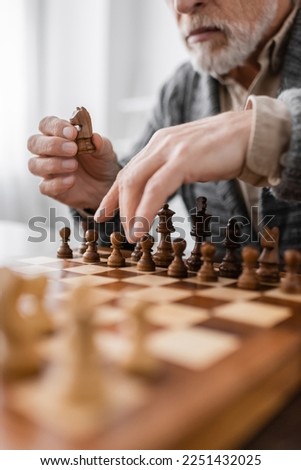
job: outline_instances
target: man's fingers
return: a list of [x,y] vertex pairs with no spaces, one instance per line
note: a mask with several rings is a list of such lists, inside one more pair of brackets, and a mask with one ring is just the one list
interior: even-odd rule
[[157,214],[160,209],[168,199],[183,183],[183,174],[178,167],[172,164],[166,164],[159,169],[148,181],[145,187],[139,204],[135,214],[135,219],[137,222],[137,228],[135,224],[128,233],[126,231],[126,235],[131,242],[135,242],[143,235],[143,231],[139,225],[138,221],[143,221],[145,226],[148,230]]
[[39,184],[39,188],[41,193],[50,197],[55,198],[59,197],[73,186],[75,182],[75,175],[61,175],[61,176],[50,179],[49,180],[45,179]]
[[119,206],[119,193],[118,180],[116,180],[109,191],[103,199],[100,205],[96,211],[93,219],[97,222],[103,222],[113,217],[115,213]]
[[29,159],[28,164],[29,171],[34,175],[44,178],[49,178],[50,176],[55,174],[58,175],[76,171],[78,167],[78,163],[76,159],[72,158],[48,157],[33,157]]
[[37,155],[41,155],[66,156],[75,156],[78,150],[77,146],[75,142],[64,139],[57,137],[48,137],[41,135],[33,135],[28,139],[27,146],[28,150],[32,153]]
[[77,131],[75,127],[71,125],[69,121],[61,119],[55,116],[47,116],[40,121],[39,126],[39,131],[43,134],[49,136],[55,136],[73,140],[77,137]]

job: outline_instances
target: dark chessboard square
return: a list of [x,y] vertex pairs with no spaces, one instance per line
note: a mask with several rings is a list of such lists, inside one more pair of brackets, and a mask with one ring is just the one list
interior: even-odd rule
[[106,277],[117,279],[124,279],[134,277],[141,275],[139,272],[135,273],[135,272],[119,270],[120,269],[113,269],[100,273],[96,274],[97,276]]
[[189,297],[178,301],[175,303],[179,303],[196,307],[200,307],[206,309],[212,309],[230,302],[224,300],[205,297],[197,295],[192,295]]

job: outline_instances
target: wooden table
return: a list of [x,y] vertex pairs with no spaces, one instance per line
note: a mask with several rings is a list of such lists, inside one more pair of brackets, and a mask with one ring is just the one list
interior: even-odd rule
[[[297,352],[291,368],[298,375],[288,395],[292,397],[281,411],[272,416],[269,410],[266,415],[268,418],[262,420],[262,429],[256,427],[251,440],[249,437],[246,442],[240,442],[240,449],[301,449],[301,393],[296,385],[300,378],[300,372],[298,368],[300,349],[300,342],[295,335],[291,350]],[[0,439],[0,449],[44,449],[59,448],[57,439],[51,434],[30,425],[18,415],[5,411],[2,405],[2,412]],[[29,231],[27,227],[17,224],[0,222],[0,245],[2,249],[0,253],[0,265],[13,263],[13,259],[21,256],[46,255],[53,255],[57,245],[48,241],[38,244],[28,242]],[[221,442],[227,442],[222,437],[230,431],[232,417],[241,412],[240,402],[223,411],[224,416],[215,423],[209,423],[208,433],[216,431],[221,434]],[[194,433],[190,436],[188,441],[181,438],[175,446],[184,449],[197,449],[199,444],[198,429],[194,429]],[[284,381],[290,366],[288,363],[283,372],[281,370],[268,381],[267,392],[263,391],[266,384],[262,383],[263,393],[269,393],[275,379],[276,387],[283,373]],[[184,374],[181,380],[185,378],[195,384],[195,393],[198,394],[198,386],[202,387],[202,383],[195,377],[190,378]],[[7,238],[8,232],[14,249],[8,253],[6,249],[8,243]],[[83,448],[98,448],[99,442],[96,438],[90,442],[91,447]],[[247,397],[251,404],[256,398],[256,389],[252,395]],[[215,370],[215,374],[227,374],[221,368]],[[255,413],[260,412],[260,406],[255,405]],[[204,437],[207,429],[201,429],[200,433]],[[289,348],[284,337],[284,344],[286,352]],[[252,411],[249,411],[250,423],[252,423]],[[193,414],[193,410],[188,406],[186,410]],[[220,423],[227,426],[224,430],[220,427]],[[249,403],[243,403],[245,411]],[[3,394],[0,398],[3,406]],[[162,408],[163,416],[166,411]],[[237,367],[241,367],[238,360]],[[100,442],[106,442],[106,438]],[[182,413],[177,413],[179,417]],[[151,420],[151,415],[147,418]]]

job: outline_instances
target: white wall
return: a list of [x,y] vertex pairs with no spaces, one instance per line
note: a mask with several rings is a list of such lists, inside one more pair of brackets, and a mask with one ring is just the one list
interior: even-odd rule
[[[38,122],[45,115],[54,114],[68,119],[76,106],[85,105],[92,115],[94,129],[109,136],[120,150],[136,138],[159,86],[186,57],[178,36],[173,17],[164,0],[3,0],[2,11],[2,26],[3,38],[1,45],[10,61],[7,71],[11,75],[0,88],[12,119],[6,119],[0,129],[5,131],[0,159],[0,218],[26,222],[34,215],[48,215],[49,207],[55,205],[63,215],[68,213],[67,208],[39,194],[38,185],[39,179],[30,175],[27,169],[28,152],[26,148],[26,140],[30,134],[38,132]],[[8,25],[9,37],[5,32],[4,25]],[[2,106],[2,116],[6,115]]]

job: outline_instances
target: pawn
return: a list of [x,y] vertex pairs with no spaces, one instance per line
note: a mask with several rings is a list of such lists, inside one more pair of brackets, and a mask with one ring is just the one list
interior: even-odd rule
[[172,277],[181,278],[187,277],[188,271],[188,269],[186,265],[183,260],[183,255],[186,248],[186,241],[182,238],[177,238],[173,240],[172,245],[173,250],[174,254],[174,258],[168,268],[167,274]]
[[135,246],[134,250],[131,254],[131,260],[135,262],[138,262],[140,259],[142,255],[142,251],[140,241],[138,241]]
[[99,262],[100,260],[100,256],[97,251],[97,247],[98,233],[97,231],[91,229],[86,231],[85,237],[87,241],[87,249],[85,253],[83,255],[83,260],[88,263],[92,263]]
[[301,261],[301,257],[300,253],[296,250],[286,250],[284,254],[285,266],[286,272],[285,277],[281,279],[281,283],[280,288],[283,292],[292,294],[301,292],[301,282],[298,273],[298,269]]
[[255,290],[259,289],[260,285],[256,272],[257,260],[258,260],[259,252],[256,248],[250,246],[246,246],[248,247],[243,248],[242,253],[243,265],[243,269],[242,273],[238,279],[237,286],[242,289]]
[[142,255],[140,259],[137,264],[137,270],[146,272],[155,271],[156,267],[151,255],[153,245],[154,243],[154,239],[151,235],[147,234],[143,236],[142,236],[140,240],[141,247],[142,251]]
[[69,227],[63,227],[59,232],[61,239],[61,244],[58,250],[57,251],[57,257],[61,259],[68,259],[73,258],[73,253],[68,243],[70,239],[70,237],[71,231]]
[[214,270],[213,261],[216,249],[212,243],[207,242],[203,242],[201,246],[201,251],[202,259],[203,263],[197,274],[201,281],[206,282],[216,282],[218,279],[218,273]]
[[110,237],[112,252],[107,261],[107,265],[110,267],[114,267],[115,268],[120,267],[124,267],[125,265],[125,259],[122,254],[121,251],[121,247],[124,240],[124,236],[119,232],[113,232]]
[[82,254],[86,253],[87,245],[85,237],[85,234],[88,228],[88,224],[87,220],[82,220],[81,222],[81,226],[83,234],[83,239],[79,249],[79,253]]

